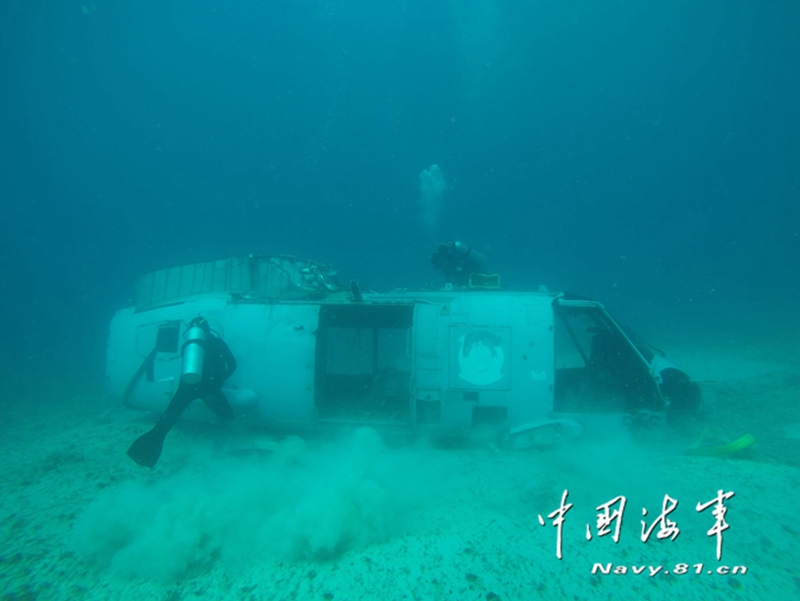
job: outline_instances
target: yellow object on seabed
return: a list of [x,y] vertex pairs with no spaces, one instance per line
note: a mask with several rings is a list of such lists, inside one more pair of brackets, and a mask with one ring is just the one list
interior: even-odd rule
[[723,440],[726,438],[710,432],[709,428],[705,428],[703,432],[696,443],[687,449],[687,454],[718,457],[730,455],[740,451],[750,446],[756,441],[752,434],[748,433],[733,441],[719,445],[711,446],[701,446],[706,438],[711,438],[719,440]]

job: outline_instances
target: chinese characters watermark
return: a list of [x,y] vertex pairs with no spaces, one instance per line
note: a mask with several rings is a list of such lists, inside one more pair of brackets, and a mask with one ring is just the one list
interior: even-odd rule
[[[595,508],[598,512],[596,522],[597,536],[602,537],[610,534],[615,544],[619,542],[623,518],[628,498],[624,496],[618,496]],[[678,506],[678,501],[665,493],[660,514],[649,526],[645,520],[641,520],[641,541],[646,543],[650,538],[654,530],[658,527],[656,536],[658,540],[668,539],[675,540],[681,532],[677,522],[668,517]],[[707,532],[707,536],[716,536],[716,551],[717,560],[721,560],[723,539],[721,534],[730,527],[725,520],[727,508],[723,503],[735,495],[733,491],[726,492],[719,490],[715,498],[705,503],[697,503],[696,512],[702,512],[713,505],[712,514],[716,522]],[[566,515],[573,505],[567,502],[569,491],[565,489],[562,495],[560,506],[546,516],[552,521],[552,526],[557,528],[556,555],[558,559],[562,559],[562,533]],[[586,540],[592,540],[591,526],[586,524]],[[545,526],[545,520],[540,513],[538,518],[540,525]],[[642,508],[642,517],[647,516],[647,510]],[[611,529],[613,524],[613,534]]]
[[716,519],[714,526],[707,532],[708,537],[716,535],[717,541],[717,559],[721,561],[722,549],[722,532],[728,529],[729,525],[725,521],[725,516],[728,510],[724,505],[724,501],[733,497],[735,493],[733,491],[727,492],[723,492],[723,490],[718,490],[717,497],[705,503],[698,503],[696,507],[696,511],[701,512],[713,504],[714,508],[712,514]]

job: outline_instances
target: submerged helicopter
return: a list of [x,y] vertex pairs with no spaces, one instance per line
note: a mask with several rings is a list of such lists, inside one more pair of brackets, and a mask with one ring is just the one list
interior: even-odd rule
[[[227,341],[240,366],[223,389],[237,415],[254,424],[295,429],[339,424],[387,426],[451,435],[480,430],[494,433],[509,446],[519,448],[548,444],[574,436],[600,418],[645,428],[695,414],[701,405],[700,387],[655,349],[615,320],[598,301],[546,290],[515,292],[502,290],[499,275],[484,273],[485,257],[462,242],[441,243],[430,261],[444,275],[445,284],[437,290],[363,292],[356,281],[341,287],[329,265],[284,255],[246,256],[180,266],[147,273],[137,283],[134,305],[119,310],[111,320],[107,351],[107,380],[110,391],[132,408],[163,412],[185,372],[191,334],[188,321],[202,315]],[[211,412],[197,402],[189,411],[200,419]]]

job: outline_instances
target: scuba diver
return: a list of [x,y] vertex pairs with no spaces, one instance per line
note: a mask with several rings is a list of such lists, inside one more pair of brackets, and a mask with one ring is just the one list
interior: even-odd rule
[[486,257],[468,245],[458,241],[448,241],[447,243],[439,244],[436,252],[432,255],[430,260],[434,267],[444,275],[448,284],[464,287],[468,286],[470,282],[470,275],[477,272],[481,272],[486,262]]
[[190,322],[185,335],[187,339],[182,348],[183,360],[180,384],[168,407],[151,430],[137,439],[127,451],[128,456],[142,466],[154,467],[160,457],[165,437],[192,401],[198,398],[202,399],[221,421],[232,421],[235,416],[227,399],[221,389],[223,384],[236,370],[237,363],[227,344],[217,335],[212,333],[208,320],[202,317],[197,317]]

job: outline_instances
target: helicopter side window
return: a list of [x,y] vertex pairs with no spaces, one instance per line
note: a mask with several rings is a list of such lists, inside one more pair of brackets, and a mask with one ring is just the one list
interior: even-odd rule
[[156,337],[156,348],[157,352],[168,353],[177,353],[179,348],[179,337],[180,321],[172,321],[159,325]]

